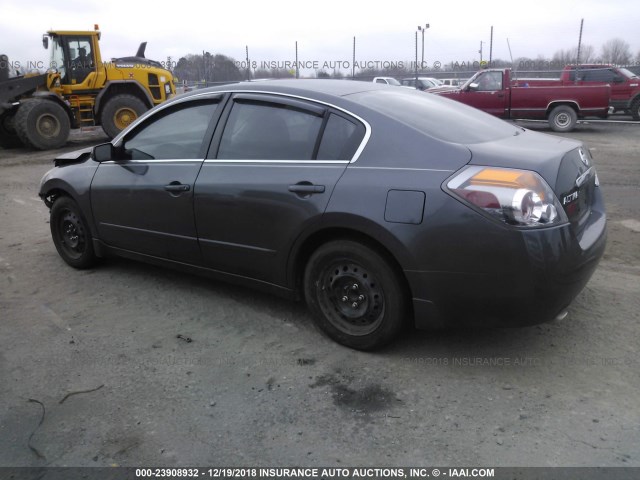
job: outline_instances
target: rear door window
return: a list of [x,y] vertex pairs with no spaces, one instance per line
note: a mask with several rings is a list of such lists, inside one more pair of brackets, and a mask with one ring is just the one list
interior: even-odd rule
[[217,155],[217,159],[249,159],[284,160],[312,160],[317,140],[323,123],[323,117],[314,112],[277,103],[242,101],[235,101],[223,133]]
[[364,136],[364,128],[360,123],[356,123],[336,114],[332,113],[328,119],[319,148],[317,156],[317,160],[351,160],[358,148]]

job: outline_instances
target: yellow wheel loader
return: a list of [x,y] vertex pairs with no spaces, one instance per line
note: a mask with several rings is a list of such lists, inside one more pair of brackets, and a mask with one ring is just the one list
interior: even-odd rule
[[142,43],[135,56],[104,61],[99,48],[100,32],[96,26],[94,31],[49,31],[43,37],[43,46],[51,49],[47,73],[9,78],[11,64],[5,55],[0,55],[0,147],[9,148],[22,145],[41,150],[58,148],[65,144],[71,128],[100,125],[111,139],[147,110],[175,95],[175,88],[172,74],[161,63],[144,58],[146,42]]

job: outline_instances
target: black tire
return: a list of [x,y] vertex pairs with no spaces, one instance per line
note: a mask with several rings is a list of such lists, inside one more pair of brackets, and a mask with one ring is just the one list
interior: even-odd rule
[[573,108],[567,105],[561,105],[554,108],[551,112],[548,118],[548,123],[552,130],[559,132],[568,132],[573,130],[577,122],[577,114]]
[[15,115],[13,123],[18,136],[25,146],[41,150],[53,149],[61,147],[67,142],[70,130],[70,121],[65,109],[52,100],[35,98],[22,101]]
[[85,269],[94,265],[97,259],[93,247],[92,238],[88,224],[75,201],[68,197],[62,196],[55,200],[50,213],[50,228],[54,244],[58,252],[65,262],[74,268]]
[[16,148],[23,146],[18,136],[13,127],[13,113],[5,113],[0,116],[0,147],[6,149]]
[[632,116],[634,121],[640,121],[640,98],[636,98],[633,102],[631,106],[630,112]]
[[337,240],[322,245],[311,256],[306,266],[304,277],[304,289],[306,302],[319,328],[338,343],[359,350],[372,350],[388,344],[399,334],[405,324],[407,305],[407,293],[404,288],[398,272],[385,257],[372,248],[351,240]]
[[149,109],[145,103],[135,96],[126,94],[121,94],[113,97],[107,101],[102,110],[100,120],[104,132],[112,139],[131,123]]

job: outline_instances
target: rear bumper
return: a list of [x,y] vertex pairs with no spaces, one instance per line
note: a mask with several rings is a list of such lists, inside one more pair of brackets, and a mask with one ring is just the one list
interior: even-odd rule
[[589,221],[578,237],[568,225],[545,229],[515,231],[505,235],[505,244],[494,247],[505,250],[504,264],[492,271],[490,264],[480,269],[476,263],[472,272],[414,271],[405,271],[414,296],[413,303],[416,328],[521,326],[534,325],[552,320],[565,310],[586,285],[596,268],[606,246],[606,217],[599,190]]

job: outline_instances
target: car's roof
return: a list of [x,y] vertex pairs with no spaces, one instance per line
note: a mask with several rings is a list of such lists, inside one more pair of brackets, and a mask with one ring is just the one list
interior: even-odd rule
[[617,68],[613,65],[609,64],[582,64],[577,66],[575,65],[568,65],[566,68],[573,70],[576,69],[604,69]]
[[388,86],[371,82],[348,80],[318,79],[285,79],[281,80],[273,80],[266,82],[243,82],[197,90],[189,93],[196,94],[200,94],[208,92],[225,91],[269,91],[281,93],[312,94],[324,94],[336,96],[344,96],[367,91],[389,88]]

